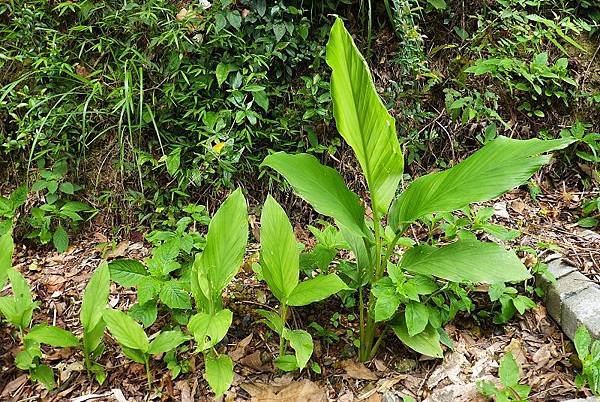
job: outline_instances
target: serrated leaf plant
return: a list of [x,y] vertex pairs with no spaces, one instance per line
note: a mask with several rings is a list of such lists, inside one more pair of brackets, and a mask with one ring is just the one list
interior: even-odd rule
[[442,290],[455,283],[496,283],[527,280],[530,274],[514,253],[495,243],[482,242],[475,239],[459,239],[446,245],[406,244],[400,250],[398,245],[406,236],[407,229],[428,215],[455,211],[474,203],[492,199],[527,181],[533,173],[550,160],[548,152],[566,147],[572,139],[544,140],[535,139],[522,141],[499,136],[463,161],[446,170],[426,175],[415,180],[397,195],[404,168],[402,149],[398,140],[394,120],[377,94],[368,66],[341,21],[338,17],[331,30],[327,50],[327,62],[332,69],[331,86],[334,114],[338,131],[354,152],[364,175],[369,195],[367,201],[372,213],[368,215],[361,199],[347,187],[339,173],[308,154],[274,153],[265,158],[263,164],[277,171],[289,182],[297,194],[312,205],[317,212],[333,219],[353,251],[356,261],[352,264],[351,281],[358,293],[359,323],[359,360],[364,361],[373,358],[389,327],[410,348],[429,356],[442,357],[443,353],[440,343],[449,341],[442,328],[443,321],[435,309],[430,309],[432,301],[444,302]]
[[224,290],[238,272],[243,262],[248,238],[248,215],[246,201],[239,187],[224,201],[211,220],[206,237],[206,246],[202,253],[196,255],[191,274],[191,289],[198,312],[190,318],[187,328],[196,340],[196,351],[203,354],[205,365],[205,378],[217,398],[226,392],[233,380],[233,361],[226,353],[219,353],[216,346],[225,337],[232,322],[233,314],[231,310],[223,307],[222,295]]
[[585,326],[581,325],[577,329],[574,340],[575,348],[579,359],[581,363],[581,373],[576,376],[575,383],[578,389],[587,384],[591,392],[596,396],[600,395],[600,340],[593,341],[588,330]]
[[[13,295],[0,297],[0,311],[7,321],[17,328],[22,344],[22,348],[15,358],[15,364],[19,369],[28,371],[31,379],[39,382],[48,389],[52,389],[55,385],[55,380],[51,367],[41,363],[43,356],[41,346],[46,345],[63,348],[68,347],[75,347],[79,345],[79,341],[71,332],[57,327],[44,324],[35,325],[31,328],[33,312],[40,303],[34,301],[29,285],[21,273],[9,266],[5,271],[10,283]],[[6,233],[0,240],[0,244],[4,238],[11,235]],[[3,269],[1,265],[6,262],[0,258],[0,269]],[[12,258],[12,249],[9,257]]]
[[106,325],[103,318],[103,311],[107,304],[110,290],[110,274],[107,262],[102,262],[93,274],[84,291],[80,315],[80,319],[83,329],[82,351],[84,356],[84,360],[85,366],[89,373],[93,374],[98,383],[102,384],[107,377],[102,366],[94,361],[104,352],[104,345],[102,341]]
[[186,335],[178,328],[170,330],[160,331],[151,341],[144,331],[143,327],[127,314],[119,310],[108,308],[103,311],[102,318],[111,335],[120,345],[124,355],[130,359],[145,366],[148,384],[148,388],[151,389],[152,383],[152,377],[150,369],[150,356],[157,355],[171,351],[191,338]]
[[180,237],[174,237],[167,240],[152,250],[152,256],[143,262],[132,259],[117,259],[110,262],[109,267],[111,279],[123,287],[134,287],[137,291],[137,303],[130,309],[129,314],[137,320],[143,323],[144,327],[148,327],[153,324],[157,317],[159,301],[173,311],[190,310],[192,306],[189,281],[182,278],[182,266],[178,260],[182,247]]
[[482,381],[477,384],[479,392],[488,397],[493,397],[496,402],[526,402],[531,391],[531,386],[522,384],[519,384],[520,378],[520,369],[512,353],[508,352],[501,358],[498,373],[502,387],[499,387],[491,381]]
[[[279,314],[270,311],[262,310],[257,311],[266,319],[267,325],[280,336],[279,356],[275,363],[277,367],[285,371],[291,371],[305,368],[313,352],[313,341],[309,333],[301,329],[291,330],[285,326],[289,306],[304,306],[324,299],[348,287],[336,274],[321,274],[303,281],[299,281],[299,263],[300,253],[291,224],[284,210],[269,194],[261,212],[261,224],[260,239],[261,243],[260,262],[260,276],[264,279],[272,293],[279,301]],[[287,342],[295,351],[294,355],[286,354]]]

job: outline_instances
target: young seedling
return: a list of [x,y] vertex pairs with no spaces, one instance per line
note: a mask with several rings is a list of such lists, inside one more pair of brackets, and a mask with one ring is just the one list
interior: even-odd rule
[[139,261],[131,259],[118,259],[109,263],[110,275],[112,280],[124,287],[135,287],[137,291],[137,302],[129,312],[132,317],[142,322],[145,328],[151,326],[157,318],[158,308],[157,304],[159,300],[172,310],[189,310],[192,306],[188,285],[183,281],[172,276],[174,272],[182,268],[177,259],[180,253],[180,238],[171,238],[152,250],[152,257],[147,259],[144,264]]
[[132,318],[123,312],[115,309],[105,309],[102,316],[107,328],[115,339],[120,345],[124,355],[132,360],[145,366],[149,391],[152,386],[152,377],[150,369],[150,356],[168,352],[174,349],[191,338],[178,329],[166,331],[162,331],[150,342],[148,337],[141,326]]
[[593,341],[586,327],[582,325],[576,331],[574,342],[578,357],[582,364],[581,373],[577,375],[575,381],[577,388],[581,388],[587,384],[594,395],[600,395],[600,341],[598,340]]
[[102,341],[106,325],[103,319],[103,312],[107,304],[110,290],[110,274],[107,262],[102,262],[89,281],[84,292],[80,316],[80,320],[83,327],[83,348],[84,362],[87,370],[94,375],[99,384],[102,384],[107,377],[102,366],[94,361],[104,352],[104,345]]
[[8,198],[0,196],[0,237],[10,232],[12,228],[17,209],[26,202],[28,191],[27,186],[20,186],[12,192]]
[[500,362],[499,373],[500,381],[503,387],[500,389],[492,381],[481,381],[478,385],[479,392],[486,396],[494,398],[496,402],[526,402],[531,390],[531,386],[519,384],[520,376],[520,369],[512,353],[508,352],[503,357]]
[[[9,265],[5,271],[11,285],[13,296],[0,297],[0,311],[8,321],[18,329],[23,348],[16,356],[15,363],[20,370],[29,370],[30,378],[41,383],[48,389],[52,389],[55,384],[54,376],[51,368],[41,363],[42,354],[41,345],[47,345],[55,347],[74,347],[79,345],[78,339],[68,331],[60,328],[43,324],[35,326],[28,330],[32,320],[32,316],[39,303],[34,301],[28,284],[23,276]],[[12,251],[7,260],[6,255],[0,256],[0,267],[12,258]],[[4,235],[0,242],[5,241]],[[0,254],[7,251],[0,250]]]
[[402,149],[398,140],[394,120],[377,94],[367,64],[341,21],[338,17],[332,28],[327,48],[327,62],[332,69],[331,88],[335,120],[339,132],[353,150],[362,169],[368,188],[371,214],[367,215],[359,197],[347,187],[339,173],[333,169],[322,165],[314,155],[275,153],[265,158],[263,164],[277,171],[291,184],[297,194],[312,205],[317,212],[333,218],[356,257],[352,272],[344,272],[358,293],[359,323],[359,357],[362,362],[371,359],[376,353],[388,327],[409,347],[425,355],[443,357],[440,342],[448,341],[436,308],[443,302],[441,291],[455,284],[512,282],[528,279],[531,275],[514,253],[497,244],[482,242],[475,239],[459,239],[444,246],[408,245],[403,253],[396,249],[411,225],[430,215],[459,210],[472,203],[490,200],[526,182],[534,172],[550,160],[548,152],[566,147],[572,142],[571,138],[545,141],[536,139],[521,141],[499,136],[469,157],[447,170],[426,175],[412,182],[400,195],[396,196],[404,168]]
[[240,189],[237,189],[226,199],[215,214],[210,223],[206,237],[206,247],[202,253],[196,255],[191,276],[191,287],[198,313],[191,317],[187,326],[196,341],[198,353],[203,353],[206,373],[205,377],[209,385],[217,397],[221,396],[230,386],[233,380],[233,361],[227,354],[219,354],[215,347],[225,336],[232,322],[233,314],[230,310],[223,308],[222,293],[238,271],[243,262],[248,236],[248,218],[246,201]]
[[[263,207],[261,217],[261,233],[260,274],[267,283],[272,293],[280,302],[279,315],[269,311],[259,310],[271,329],[279,334],[280,340],[279,356],[276,362],[277,367],[285,371],[291,371],[305,367],[313,352],[313,341],[309,333],[303,330],[291,330],[285,327],[289,306],[304,306],[324,299],[348,287],[336,274],[322,274],[299,283],[299,248],[290,222],[285,212],[275,199],[269,195]],[[286,341],[294,349],[295,355],[286,355]]]

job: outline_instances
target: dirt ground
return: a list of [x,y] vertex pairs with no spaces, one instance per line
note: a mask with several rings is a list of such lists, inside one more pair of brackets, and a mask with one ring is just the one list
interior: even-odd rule
[[[226,401],[250,400],[261,401],[326,401],[401,401],[403,395],[426,401],[465,401],[486,400],[477,394],[476,383],[483,379],[493,380],[497,375],[498,361],[505,352],[511,351],[522,368],[522,382],[532,386],[531,401],[548,401],[587,396],[587,391],[577,391],[574,384],[576,365],[572,345],[548,315],[542,304],[504,326],[493,326],[464,317],[445,327],[455,345],[454,351],[447,350],[443,361],[422,357],[405,349],[395,337],[388,337],[377,358],[365,365],[356,362],[348,336],[357,323],[347,320],[347,310],[337,319],[332,318],[341,307],[335,298],[315,306],[295,310],[291,322],[298,327],[305,328],[314,320],[339,337],[340,341],[329,344],[313,333],[315,348],[314,359],[322,369],[321,375],[305,369],[302,373],[283,374],[274,368],[272,361],[277,349],[277,338],[261,323],[254,309],[276,307],[264,285],[254,279],[249,268],[245,265],[228,290],[225,298],[227,306],[234,311],[234,322],[221,348],[235,360],[235,383],[224,397]],[[188,360],[190,371],[173,380],[162,359],[152,361],[153,391],[148,393],[144,367],[126,358],[109,335],[104,335],[107,348],[100,361],[106,368],[109,377],[101,387],[86,375],[79,350],[54,350],[46,347],[44,359],[55,371],[58,386],[52,393],[29,381],[26,374],[14,367],[13,360],[19,349],[18,338],[11,327],[2,322],[0,326],[0,401],[128,401],[151,400],[203,401],[212,399],[202,375],[202,357],[191,350],[183,353],[179,360]],[[563,255],[593,280],[600,281],[600,234],[574,225],[584,193],[570,188],[566,180],[534,201],[526,190],[515,190],[492,204],[496,211],[493,221],[520,229],[523,234],[516,245],[535,247],[543,261]],[[17,246],[14,266],[27,278],[40,305],[34,316],[34,323],[47,323],[60,326],[81,335],[78,317],[84,287],[103,256],[101,245],[109,240],[102,231],[86,234],[63,255],[46,249]],[[104,256],[109,259],[121,257],[142,258],[150,254],[146,244],[140,241],[124,240]],[[112,284],[109,305],[125,310],[135,302],[135,291]],[[147,330],[148,335],[156,332],[160,325],[159,321]]]

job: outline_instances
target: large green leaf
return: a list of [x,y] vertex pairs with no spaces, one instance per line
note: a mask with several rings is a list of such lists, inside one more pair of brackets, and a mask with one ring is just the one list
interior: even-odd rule
[[414,181],[393,204],[390,211],[390,225],[396,229],[403,223],[410,223],[427,214],[438,212],[454,211],[474,202],[490,200],[527,181],[540,167],[548,162],[551,156],[542,154],[550,151],[564,148],[573,141],[569,139],[550,140],[546,141],[537,139],[525,140],[517,140],[500,136],[460,163],[445,171],[429,174]]
[[0,289],[4,288],[8,274],[8,270],[12,267],[12,258],[14,249],[14,245],[13,240],[11,233],[4,233],[0,238]]
[[313,352],[313,343],[311,335],[307,332],[303,330],[290,330],[284,327],[283,333],[283,337],[290,342],[290,346],[294,349],[296,357],[296,363],[298,368],[302,370],[305,367]]
[[149,275],[144,265],[139,261],[132,259],[119,259],[111,261],[108,265],[111,279],[124,287],[136,287],[143,279]]
[[205,377],[209,385],[215,394],[215,399],[218,399],[230,386],[233,380],[233,362],[229,356],[224,354],[216,357],[211,354],[205,354],[205,368],[206,370]]
[[[18,271],[12,268],[8,269],[8,275],[11,285],[13,293],[13,298],[7,300],[12,300],[14,304],[13,307],[13,320],[11,322],[22,329],[29,327],[32,318],[33,310],[38,306],[38,302],[33,302],[32,294],[28,283],[22,274]],[[3,311],[3,312],[8,319],[9,315]]]
[[205,313],[198,313],[192,316],[189,321],[187,327],[194,337],[197,343],[197,347],[199,351],[204,351],[214,346],[224,338],[232,322],[233,314],[230,310],[226,309],[220,311],[213,315]]
[[394,118],[390,115],[377,93],[367,64],[344,25],[342,20],[338,18],[331,29],[329,41],[327,45],[327,62],[332,69],[331,88],[335,120],[338,130],[344,139],[353,149],[364,173],[370,192],[374,210],[381,214],[386,213],[397,188],[403,172],[403,154],[397,138]]
[[436,329],[429,325],[420,333],[414,336],[410,336],[407,329],[405,319],[403,315],[398,315],[396,320],[392,323],[390,325],[393,331],[404,344],[410,348],[422,354],[433,357],[443,358],[443,351],[440,344],[440,336]]
[[531,276],[515,254],[494,243],[480,242],[476,240],[460,240],[447,246],[439,247],[424,245],[412,248],[405,253],[400,263],[400,267],[410,272],[433,276],[455,282],[486,283],[508,282],[525,280]]
[[364,219],[364,209],[358,196],[349,190],[339,173],[335,170],[320,163],[314,156],[306,154],[289,155],[283,152],[279,152],[267,156],[262,164],[272,168],[285,177],[299,195],[301,197],[312,205],[315,210],[321,214],[334,218],[340,225],[357,234],[363,236],[369,234]]
[[299,276],[299,252],[296,239],[290,222],[284,210],[269,194],[261,212],[261,230],[260,234],[261,248],[260,258],[263,276],[273,294],[283,303],[287,303],[288,298],[297,285]]
[[56,347],[74,347],[79,345],[79,340],[70,332],[58,327],[42,324],[34,327],[29,331],[25,337],[26,339],[34,341],[41,344],[45,344]]
[[181,344],[191,338],[187,336],[179,329],[175,330],[165,331],[160,332],[158,336],[152,340],[151,344],[150,342],[148,353],[155,355],[155,354],[164,353],[175,349]]
[[110,309],[106,309],[103,314],[103,318],[110,332],[117,342],[126,347],[132,349],[147,353],[149,348],[149,342],[147,336],[143,330],[142,327],[126,314],[118,310]]
[[318,301],[322,300],[344,289],[348,289],[345,283],[335,274],[329,274],[325,275],[319,275],[311,279],[299,283],[288,297],[288,304],[292,306],[303,306]]
[[110,274],[107,262],[102,262],[92,276],[85,289],[84,292],[80,314],[80,320],[85,332],[90,332],[96,327],[102,318],[104,309],[108,301],[110,281]]
[[[206,246],[200,257],[194,262],[194,272],[197,277],[192,281],[196,284],[200,281],[206,283],[210,296],[211,303],[220,305],[221,293],[238,271],[243,262],[248,236],[248,218],[246,201],[239,187],[222,204],[210,222],[206,239]],[[200,294],[195,290],[195,296]]]

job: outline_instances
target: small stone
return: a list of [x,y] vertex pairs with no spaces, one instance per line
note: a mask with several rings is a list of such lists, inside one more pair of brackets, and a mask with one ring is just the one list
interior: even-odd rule
[[395,363],[395,367],[398,372],[401,373],[405,373],[413,371],[416,368],[417,364],[416,360],[412,359],[401,359]]

